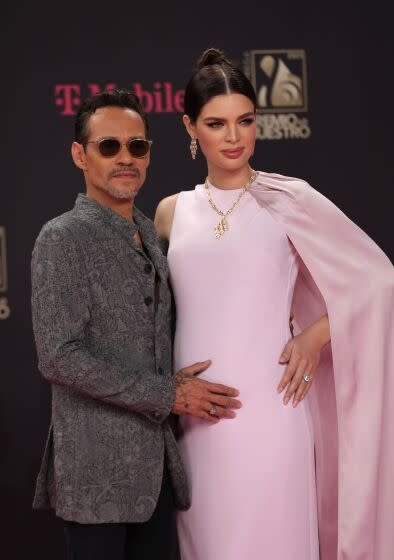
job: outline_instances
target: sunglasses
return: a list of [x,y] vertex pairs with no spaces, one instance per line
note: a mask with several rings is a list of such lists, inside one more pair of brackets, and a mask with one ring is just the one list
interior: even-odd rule
[[103,138],[103,139],[92,141],[88,141],[87,144],[92,143],[97,144],[100,154],[104,157],[112,157],[118,154],[124,144],[126,145],[130,155],[136,158],[141,158],[147,155],[152,144],[152,140],[148,140],[140,138],[131,139],[126,142],[122,143],[116,138]]

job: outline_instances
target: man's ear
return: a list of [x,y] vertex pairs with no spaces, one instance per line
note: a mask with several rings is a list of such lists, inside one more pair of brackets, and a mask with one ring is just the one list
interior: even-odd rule
[[86,161],[86,156],[85,151],[83,145],[77,142],[73,142],[71,148],[71,152],[72,158],[76,166],[82,170],[85,171],[87,170]]
[[191,122],[190,118],[188,115],[184,114],[183,117],[183,123],[188,133],[192,139],[198,138],[196,136],[195,128],[195,125]]

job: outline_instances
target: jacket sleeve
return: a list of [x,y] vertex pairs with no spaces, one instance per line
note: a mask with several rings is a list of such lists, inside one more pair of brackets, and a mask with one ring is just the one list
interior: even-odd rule
[[33,325],[40,370],[43,376],[52,383],[64,386],[87,397],[140,413],[156,423],[161,423],[170,413],[175,397],[175,383],[170,377],[157,375],[144,369],[142,365],[137,363],[127,368],[119,368],[99,357],[95,356],[87,344],[85,331],[90,319],[90,295],[87,281],[80,266],[80,257],[71,233],[62,226],[50,223],[44,227],[37,240],[32,254],[32,309]]

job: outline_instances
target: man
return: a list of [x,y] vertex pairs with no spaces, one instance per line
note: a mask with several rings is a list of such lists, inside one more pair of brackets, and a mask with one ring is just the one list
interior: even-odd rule
[[73,209],[45,225],[36,241],[32,262],[32,311],[40,371],[52,384],[52,421],[42,466],[38,477],[34,507],[53,507],[64,521],[69,558],[76,560],[178,558],[173,508],[188,508],[189,500],[186,480],[174,437],[167,420],[170,413],[191,414],[213,422],[234,415],[231,409],[239,407],[236,390],[199,379],[194,375],[209,367],[209,361],[195,364],[172,376],[170,321],[171,302],[166,261],[159,248],[153,225],[134,205],[134,200],[145,179],[150,156],[147,120],[135,95],[124,90],[114,90],[96,95],[83,103],[76,118],[76,140],[71,147],[74,162],[84,173],[87,195],[79,195]]

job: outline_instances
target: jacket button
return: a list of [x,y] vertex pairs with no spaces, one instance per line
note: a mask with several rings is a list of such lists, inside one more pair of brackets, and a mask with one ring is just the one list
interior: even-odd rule
[[152,271],[152,265],[148,263],[144,265],[144,271],[146,274],[150,274]]
[[161,376],[163,374],[163,370],[160,366],[158,369],[158,372]]
[[144,300],[145,304],[148,306],[150,306],[152,304],[153,300],[151,296],[147,296]]

